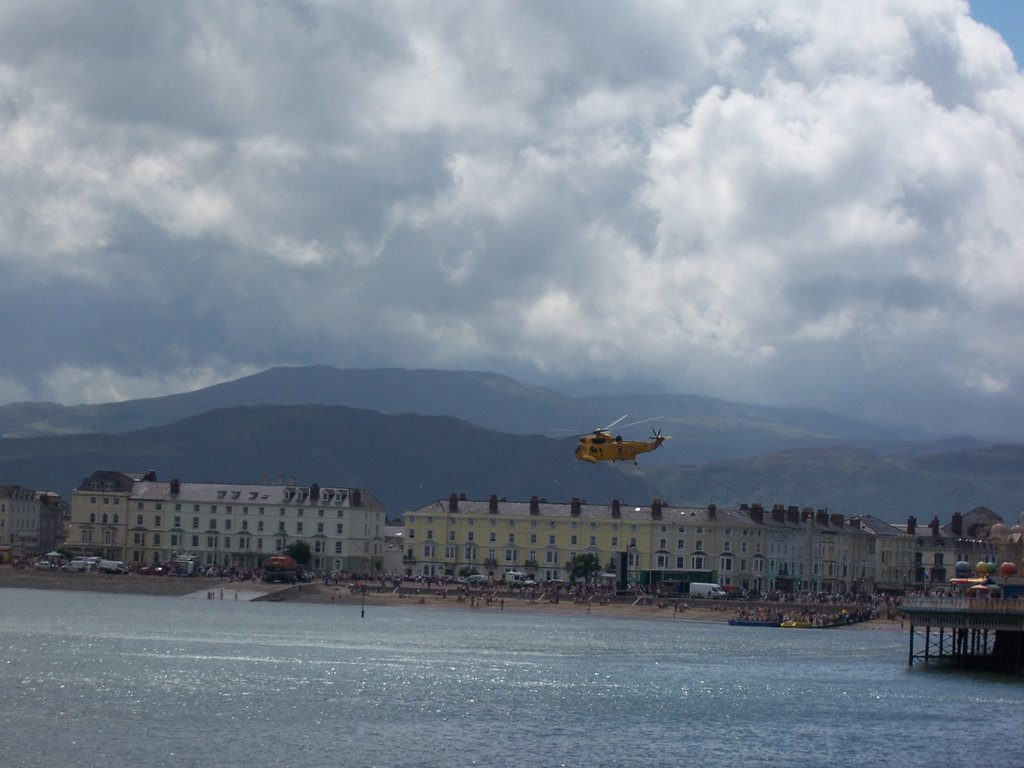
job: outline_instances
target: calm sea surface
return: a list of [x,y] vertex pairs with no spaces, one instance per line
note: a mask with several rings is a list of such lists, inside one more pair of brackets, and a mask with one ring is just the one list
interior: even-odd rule
[[401,768],[427,766],[860,766],[1024,766],[1024,680],[907,667],[907,635],[896,631],[742,629],[716,624],[547,616],[483,611],[369,607],[363,619],[358,606],[277,604],[9,589],[0,589],[0,752],[5,766],[147,767],[322,766]]

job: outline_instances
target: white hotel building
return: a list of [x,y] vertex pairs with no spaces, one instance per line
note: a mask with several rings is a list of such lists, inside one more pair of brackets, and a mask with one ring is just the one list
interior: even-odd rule
[[281,478],[277,484],[190,483],[177,480],[159,481],[154,472],[136,475],[113,471],[96,471],[73,492],[68,547],[83,554],[98,554],[111,559],[141,564],[167,562],[183,554],[196,555],[202,564],[255,569],[266,558],[301,540],[308,544],[312,555],[308,567],[318,571],[376,571],[383,568],[386,514],[382,503],[367,489],[333,486],[285,484]]

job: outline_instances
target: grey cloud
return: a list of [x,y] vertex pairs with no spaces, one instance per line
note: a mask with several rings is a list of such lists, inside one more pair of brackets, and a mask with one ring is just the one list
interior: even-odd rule
[[530,381],[642,375],[671,390],[768,403],[810,405],[888,421],[916,421],[935,431],[978,429],[1006,436],[1024,409],[1021,362],[1007,351],[1021,347],[1021,242],[1023,81],[1003,50],[951,0],[901,8],[860,6],[857,28],[829,2],[789,6],[750,0],[680,7],[564,4],[64,3],[59,10],[12,6],[0,13],[0,273],[5,367],[0,369],[0,396],[93,399],[142,393],[285,363],[492,368]]

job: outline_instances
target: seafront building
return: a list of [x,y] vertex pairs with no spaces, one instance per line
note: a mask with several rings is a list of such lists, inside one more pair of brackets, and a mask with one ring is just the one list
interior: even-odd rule
[[506,501],[494,495],[482,502],[453,494],[446,500],[439,500],[406,514],[403,565],[407,575],[430,576],[482,573],[501,579],[507,571],[525,571],[542,581],[570,579],[575,557],[593,554],[610,575],[623,576],[628,583],[650,585],[665,582],[712,582],[754,590],[811,588],[841,591],[871,586],[868,535],[852,530],[840,516],[778,506],[767,512],[759,505],[734,509],[667,505],[657,499],[640,507],[613,499],[610,504],[590,504],[576,498],[567,503],[553,503],[534,497],[527,502]]
[[[611,504],[591,504],[579,499],[557,504],[533,496],[529,501],[508,501],[493,494],[488,500],[472,500],[453,494],[405,514],[402,568],[408,577],[483,574],[501,580],[508,571],[525,572],[538,581],[569,580],[577,556],[593,555],[611,578],[637,585],[673,588],[673,582],[711,582],[753,590],[852,592],[896,591],[945,583],[939,572],[921,569],[923,539],[912,517],[905,529],[868,516],[849,518],[823,510],[777,505],[768,510],[756,503],[733,509],[667,505],[658,500],[639,506],[612,499]],[[980,521],[972,536],[951,536],[949,545],[957,560],[996,562],[999,547],[985,538]]]
[[62,544],[64,539],[64,519],[67,507],[58,494],[48,491],[38,491],[15,485],[0,485],[0,560],[31,554],[44,553],[53,550]]
[[273,485],[264,478],[259,484],[195,483],[177,480],[159,481],[154,471],[136,475],[115,471],[98,471],[86,478],[73,493],[67,547],[76,552],[139,564],[164,563],[186,555],[196,556],[201,564],[257,569],[263,560],[299,540],[308,543],[311,553],[310,568],[319,571],[342,570],[360,572],[381,571],[385,552],[385,509],[368,489],[337,486],[302,485],[280,479]]
[[97,470],[73,492],[66,548],[81,554],[93,554],[137,564],[163,563],[188,554],[204,565],[251,568],[295,542],[304,540],[312,551],[309,567],[317,571],[381,572],[430,577],[484,574],[501,581],[509,571],[524,572],[538,581],[570,580],[577,557],[590,554],[601,567],[606,581],[672,590],[687,582],[712,582],[753,591],[864,593],[948,586],[955,562],[998,563],[1021,549],[1021,527],[1007,528],[999,516],[982,507],[954,516],[948,525],[919,526],[913,516],[901,527],[868,515],[849,518],[819,508],[744,503],[737,508],[669,505],[658,499],[639,505],[616,499],[595,505],[579,498],[555,503],[535,496],[521,502],[493,496],[476,500],[456,493],[405,513],[401,525],[389,524],[382,503],[367,489],[261,480],[260,484],[200,483],[158,480],[154,471],[141,474]]

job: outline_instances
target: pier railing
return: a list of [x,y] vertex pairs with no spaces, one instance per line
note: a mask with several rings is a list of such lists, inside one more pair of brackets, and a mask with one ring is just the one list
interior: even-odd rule
[[1024,614],[1024,600],[1016,599],[986,598],[972,598],[960,596],[930,596],[906,595],[902,603],[904,610],[948,611],[952,612],[967,611],[997,613],[1003,613]]

